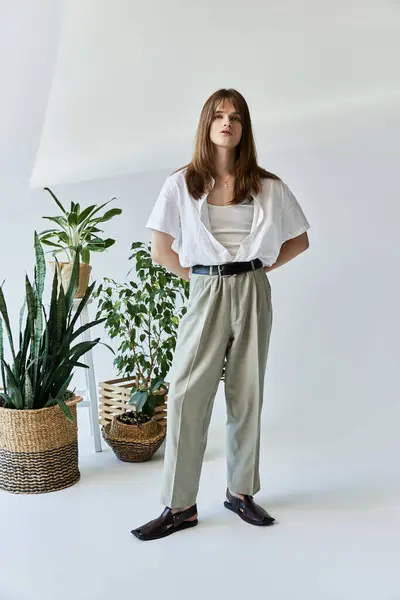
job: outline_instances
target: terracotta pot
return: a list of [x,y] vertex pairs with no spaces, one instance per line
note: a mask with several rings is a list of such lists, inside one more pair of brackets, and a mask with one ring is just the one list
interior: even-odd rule
[[[86,292],[89,284],[89,280],[92,267],[88,264],[84,263],[80,263],[80,268],[79,281],[78,288],[73,298],[82,298]],[[65,292],[68,287],[71,275],[72,269],[72,263],[68,262],[58,262],[61,273],[61,281]],[[50,263],[54,272],[56,268],[57,263],[55,261]]]

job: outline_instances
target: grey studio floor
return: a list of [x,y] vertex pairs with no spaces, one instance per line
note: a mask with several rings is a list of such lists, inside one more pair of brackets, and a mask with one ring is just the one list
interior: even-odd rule
[[[114,598],[184,599],[261,597],[273,600],[400,600],[400,488],[370,442],[372,431],[365,430],[339,444],[325,439],[317,451],[317,440],[302,429],[266,425],[263,432],[262,469],[263,489],[257,497],[278,521],[270,528],[253,528],[222,507],[225,485],[224,434],[221,407],[211,426],[199,497],[200,523],[198,527],[156,542],[142,543],[129,534],[130,529],[156,516],[160,511],[159,498],[163,448],[150,463],[125,464],[118,461],[107,446],[101,454],[94,454],[89,431],[87,408],[79,409],[81,482],[66,491],[41,496],[15,496],[0,492],[1,525],[0,560],[0,600],[100,600]],[[396,423],[386,439],[395,439]],[[382,453],[392,450],[381,445]]]

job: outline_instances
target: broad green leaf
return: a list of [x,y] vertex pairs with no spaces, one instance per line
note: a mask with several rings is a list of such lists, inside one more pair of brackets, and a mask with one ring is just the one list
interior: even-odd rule
[[115,209],[111,209],[104,214],[103,217],[96,218],[95,220],[96,224],[101,223],[108,221],[114,217],[121,214],[122,210],[118,208],[113,208]]
[[68,226],[68,220],[63,217],[53,217],[45,216],[41,218],[43,218],[47,220],[49,220],[56,223],[65,230],[67,230]]
[[96,208],[96,205],[91,205],[89,206],[83,210],[79,216],[78,221],[78,225],[82,224],[87,218],[91,216],[92,211]]
[[128,404],[133,405],[134,405],[137,412],[141,412],[143,408],[147,401],[148,395],[148,393],[144,391],[136,391],[131,397],[128,403]]

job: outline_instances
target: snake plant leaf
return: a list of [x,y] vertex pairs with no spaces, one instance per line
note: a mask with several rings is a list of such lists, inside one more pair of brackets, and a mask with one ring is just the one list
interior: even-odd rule
[[19,321],[19,342],[21,348],[23,341],[22,327],[23,328],[24,317],[26,309],[26,300],[25,298],[22,306],[20,310]]
[[56,401],[59,406],[69,421],[72,423],[73,421],[72,415],[67,405],[63,399],[57,397]]
[[46,266],[44,252],[37,233],[35,230],[34,237],[34,244],[36,260],[35,277],[35,322],[34,331],[33,350],[34,360],[35,358],[33,381],[32,383],[34,390],[36,387],[39,365],[39,356],[43,326],[43,311],[42,313],[44,284],[46,272]]
[[35,323],[36,305],[34,292],[28,276],[26,274],[25,280],[26,298],[28,313],[28,322],[31,339],[33,340],[34,336],[35,327]]
[[3,407],[6,408],[13,408],[13,405],[11,400],[7,393],[3,392],[0,392],[0,398],[3,402]]
[[[38,235],[36,231],[34,233],[34,245],[36,262],[36,266],[35,289],[37,298],[40,303],[42,302],[43,293],[44,289],[44,284],[46,272],[46,265],[45,258],[42,246]],[[41,313],[41,306],[40,311]]]
[[3,323],[1,315],[0,317],[0,371],[2,379],[2,384],[4,391],[5,395],[7,392],[6,379],[4,366],[2,361],[4,360],[4,342]]
[[69,333],[71,333],[75,326],[84,308],[91,296],[95,286],[95,282],[93,282],[87,289],[83,297],[80,301],[77,307],[74,315],[71,321],[69,329]]
[[63,333],[65,329],[65,325],[67,317],[66,304],[64,290],[61,284],[59,292],[55,309],[56,314],[55,316],[56,320],[55,331],[55,351],[58,352],[62,343]]
[[3,293],[2,286],[0,286],[0,314],[3,318],[5,326],[13,359],[15,359],[15,351],[13,339],[9,318],[6,301]]
[[79,254],[80,253],[76,252],[73,263],[69,284],[65,296],[66,307],[68,311],[72,307],[73,303],[74,296],[78,288],[79,283],[80,265]]
[[100,338],[96,338],[95,340],[83,341],[77,344],[68,350],[68,356],[75,360],[76,360],[89,351],[96,345],[100,342]]
[[25,375],[24,404],[24,409],[33,409],[34,403],[34,393],[31,379],[30,378],[28,371],[27,371]]
[[7,393],[12,403],[17,409],[21,409],[24,407],[24,403],[22,395],[20,388],[20,383],[18,379],[17,379],[9,365],[7,364],[3,358],[1,360],[6,372],[7,386]]
[[74,332],[71,337],[71,341],[75,339],[81,335],[90,328],[98,325],[106,321],[106,317],[104,317],[83,325],[74,331]]

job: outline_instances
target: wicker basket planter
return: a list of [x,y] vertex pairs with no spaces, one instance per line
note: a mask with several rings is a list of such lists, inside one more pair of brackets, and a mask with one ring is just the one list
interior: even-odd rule
[[[120,378],[100,383],[99,414],[99,420],[101,425],[106,426],[112,422],[114,417],[124,413],[129,406],[128,404],[131,394],[131,389],[135,384],[135,378]],[[165,427],[167,423],[167,402],[168,396],[163,391],[154,393],[163,397],[163,403],[155,408],[154,420],[159,422]]]
[[77,416],[77,405],[83,398],[77,397],[67,402],[73,418],[72,423],[68,420],[58,405],[37,410],[21,410],[0,408],[0,489],[17,494],[40,494],[64,489],[76,483],[80,477],[78,462]]
[[[79,279],[78,288],[73,298],[83,298],[87,290],[89,283],[90,276],[92,268],[89,264],[84,263],[80,263],[79,270]],[[67,262],[59,262],[59,265],[61,273],[61,281],[65,292],[68,287],[71,276],[72,271],[73,263]],[[54,272],[57,262],[50,262]]]
[[118,458],[122,461],[127,462],[144,462],[150,460],[161,445],[166,435],[166,428],[160,422],[153,419],[140,427],[119,422],[115,417],[111,422],[103,427],[102,431],[104,439],[113,450]]

